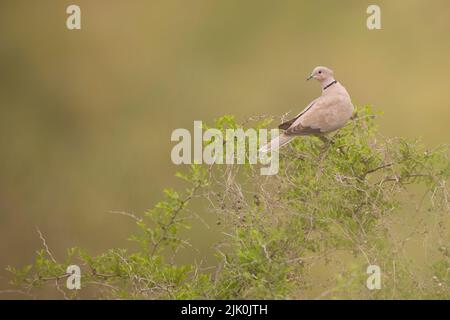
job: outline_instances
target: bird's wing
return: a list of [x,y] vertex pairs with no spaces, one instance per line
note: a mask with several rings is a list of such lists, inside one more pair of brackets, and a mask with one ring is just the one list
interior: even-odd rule
[[296,116],[294,118],[283,123],[278,126],[279,129],[286,130],[300,117],[312,107],[318,99],[315,99],[302,111]]
[[288,135],[301,135],[318,134],[330,131],[335,125],[333,120],[337,118],[335,112],[339,112],[339,108],[335,108],[341,103],[341,97],[338,95],[329,95],[327,96],[322,96],[315,100],[313,104],[302,112],[286,130],[284,133]]

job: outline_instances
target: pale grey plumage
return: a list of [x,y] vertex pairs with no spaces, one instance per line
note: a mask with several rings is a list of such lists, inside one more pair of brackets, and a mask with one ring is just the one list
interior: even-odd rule
[[307,80],[313,78],[319,81],[322,87],[322,92],[321,96],[314,100],[300,113],[294,118],[289,121],[282,123],[279,128],[285,130],[280,136],[274,139],[268,144],[259,150],[266,152],[280,147],[286,144],[297,136],[310,135],[323,135],[334,131],[344,126],[351,117],[354,110],[350,97],[346,89],[338,82],[334,79],[332,70],[328,68],[319,66],[315,68],[310,76]]

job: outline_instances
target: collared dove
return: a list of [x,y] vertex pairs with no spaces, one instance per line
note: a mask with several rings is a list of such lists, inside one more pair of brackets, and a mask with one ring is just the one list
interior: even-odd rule
[[322,92],[321,96],[312,101],[305,109],[294,118],[279,125],[279,129],[285,130],[279,136],[260,149],[261,152],[268,152],[276,149],[288,143],[297,136],[312,135],[321,136],[343,127],[352,116],[354,108],[347,90],[338,82],[334,79],[332,70],[326,67],[318,66],[313,71],[307,80],[314,78],[320,82],[322,88]]

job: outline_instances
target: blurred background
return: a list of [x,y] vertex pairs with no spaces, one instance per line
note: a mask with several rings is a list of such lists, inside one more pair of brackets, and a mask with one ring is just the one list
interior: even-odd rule
[[[40,228],[54,254],[61,259],[67,246],[81,246],[96,254],[108,248],[129,246],[126,237],[135,230],[133,220],[109,212],[119,210],[140,214],[162,198],[162,188],[182,185],[173,175],[178,168],[170,161],[170,133],[176,128],[192,128],[194,120],[210,121],[224,114],[234,114],[240,120],[259,114],[281,115],[288,111],[295,115],[320,93],[319,84],[304,81],[315,66],[324,65],[334,69],[336,78],[346,86],[356,105],[370,104],[385,114],[377,120],[384,136],[420,137],[430,147],[449,142],[450,85],[450,3],[445,0],[376,1],[381,8],[382,30],[367,30],[367,8],[373,1],[259,1],[193,1],[43,0],[37,1],[1,0],[0,7],[0,289],[7,288],[8,274],[3,270],[6,265],[20,266],[32,262],[35,251],[42,246],[35,227]],[[202,256],[212,253],[211,244],[221,236],[209,229],[188,235]],[[66,27],[66,7],[74,3],[81,7],[82,30],[70,31]]]

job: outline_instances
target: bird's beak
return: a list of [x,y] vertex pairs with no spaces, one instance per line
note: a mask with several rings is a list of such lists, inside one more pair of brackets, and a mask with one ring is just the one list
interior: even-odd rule
[[313,75],[311,75],[305,80],[307,81],[313,78]]

